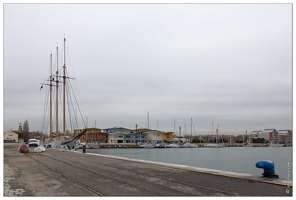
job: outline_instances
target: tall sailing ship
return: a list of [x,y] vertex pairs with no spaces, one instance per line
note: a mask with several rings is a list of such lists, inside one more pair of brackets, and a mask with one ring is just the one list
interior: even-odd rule
[[[65,148],[71,150],[76,150],[76,144],[80,137],[87,132],[86,126],[80,133],[76,133],[76,135],[71,136],[67,136],[66,123],[66,104],[67,106],[70,120],[69,121],[72,131],[74,131],[74,124],[78,125],[76,113],[77,110],[70,112],[70,104],[72,109],[74,109],[73,103],[74,99],[80,114],[82,115],[79,108],[73,89],[70,83],[70,79],[75,79],[67,76],[66,63],[66,40],[64,37],[64,58],[63,73],[61,76],[59,73],[59,61],[58,56],[59,55],[58,46],[56,49],[56,72],[54,75],[52,72],[52,63],[53,65],[52,52],[50,55],[50,74],[49,79],[42,83],[40,90],[45,86],[49,86],[49,138],[45,141],[46,147],[57,148]],[[62,105],[63,125],[63,129],[60,135],[59,128],[59,89],[62,85]],[[44,120],[43,125],[43,129],[48,129],[45,124],[47,124],[48,120]],[[53,123],[54,118],[53,114],[55,114],[55,132],[54,134],[53,127]],[[55,95],[55,113],[53,111],[53,106],[54,104],[53,99],[53,95]],[[47,115],[47,109],[44,109],[44,119]],[[82,116],[81,118],[85,127],[85,123]],[[73,121],[69,113],[71,113],[74,119]],[[73,93],[74,98],[70,96]],[[68,96],[68,101],[66,100]],[[75,116],[73,116],[74,114],[75,111]]]

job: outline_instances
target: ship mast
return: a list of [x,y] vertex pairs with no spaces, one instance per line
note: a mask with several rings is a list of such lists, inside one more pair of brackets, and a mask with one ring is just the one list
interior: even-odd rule
[[66,40],[64,37],[64,58],[63,75],[63,131],[64,135],[66,131],[66,105],[65,107],[66,103]]
[[191,132],[190,143],[192,143],[192,117],[191,120]]
[[57,67],[56,76],[56,134],[58,137],[59,140],[58,129],[58,47],[56,48],[57,52],[57,64],[56,69]]
[[50,138],[52,138],[52,52],[50,55]]

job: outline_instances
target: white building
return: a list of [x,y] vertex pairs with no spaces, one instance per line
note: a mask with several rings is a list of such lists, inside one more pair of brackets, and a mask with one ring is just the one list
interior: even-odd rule
[[254,139],[260,138],[260,136],[262,132],[261,130],[259,131],[252,131],[248,136],[248,141],[251,142],[252,142],[253,138]]
[[292,130],[284,129],[286,130],[279,130],[278,132],[279,138],[279,142],[289,144],[287,145],[292,145]]
[[275,129],[265,129],[261,132],[260,137],[260,138],[264,138],[266,140],[275,144],[278,144],[278,131]]
[[18,138],[18,134],[10,130],[9,131],[5,131],[4,133],[4,137],[3,140],[4,138],[4,143],[17,143],[19,142]]
[[151,130],[153,131],[149,131],[142,133],[146,135],[146,139],[148,143],[159,143],[163,142],[163,135],[161,131]]
[[110,128],[102,129],[101,132],[104,133],[109,133],[107,134],[114,133],[122,133],[127,134],[125,133],[130,133],[130,131],[132,130],[121,127],[112,127],[114,128]]
[[124,141],[124,134],[120,132],[116,133],[110,133],[108,136],[108,143],[123,143]]

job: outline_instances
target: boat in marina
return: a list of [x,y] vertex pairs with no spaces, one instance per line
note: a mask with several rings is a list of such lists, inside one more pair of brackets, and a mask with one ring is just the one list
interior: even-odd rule
[[89,145],[88,143],[89,149],[99,149],[99,147],[100,149],[99,144],[95,143],[90,143]]
[[254,146],[253,143],[248,142],[245,146],[248,147],[253,147]]
[[151,149],[155,147],[155,145],[150,143],[145,143],[138,145],[143,148],[147,148]]
[[180,147],[178,143],[169,143],[171,144],[167,144],[166,147],[167,148],[179,148]]
[[198,148],[198,144],[192,143],[185,143],[184,146],[186,148]]
[[204,147],[218,148],[222,148],[226,146],[224,144],[216,143],[207,143],[209,144],[204,144]]
[[158,143],[154,145],[154,148],[166,148],[166,144],[164,143]]
[[[40,91],[45,86],[49,86],[49,134],[50,138],[45,141],[45,146],[48,148],[61,148],[71,150],[75,150],[77,147],[77,142],[81,136],[87,132],[86,128],[79,133],[73,136],[67,136],[66,123],[66,104],[68,109],[68,113],[70,113],[70,104],[74,110],[72,99],[77,99],[72,97],[67,96],[70,100],[67,103],[66,90],[68,95],[70,95],[72,90],[74,96],[74,93],[72,87],[68,87],[70,83],[70,80],[75,78],[69,77],[66,70],[66,40],[64,37],[64,56],[63,75],[59,74],[58,61],[58,54],[59,56],[58,47],[56,49],[56,72],[54,75],[52,72],[52,52],[50,55],[50,72],[49,79],[45,81],[45,82],[41,84]],[[63,101],[62,99],[63,104],[62,109],[63,107],[63,130],[61,136],[59,133],[59,87],[62,86],[63,90]],[[56,101],[55,106],[55,122],[56,128],[55,135],[53,132],[53,92],[55,92]],[[44,118],[47,118],[47,110],[44,110]],[[76,124],[78,124],[77,120],[77,116],[73,117],[76,121]],[[75,121],[70,121],[70,126]],[[44,124],[42,128],[46,129]],[[72,131],[75,128],[71,127]],[[80,110],[78,106],[79,112]],[[45,94],[48,95],[48,93]]]

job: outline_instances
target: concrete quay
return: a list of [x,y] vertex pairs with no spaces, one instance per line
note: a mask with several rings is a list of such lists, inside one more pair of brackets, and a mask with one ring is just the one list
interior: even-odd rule
[[176,165],[147,161],[135,160],[95,154],[70,151],[61,151],[57,149],[47,149],[42,153],[36,153],[32,151],[26,154],[17,152],[17,149],[20,144],[8,144],[4,143],[4,192],[3,196],[38,196],[42,197],[65,196],[156,196],[292,196],[292,183],[280,180],[270,180],[252,176],[245,174],[235,173]]

